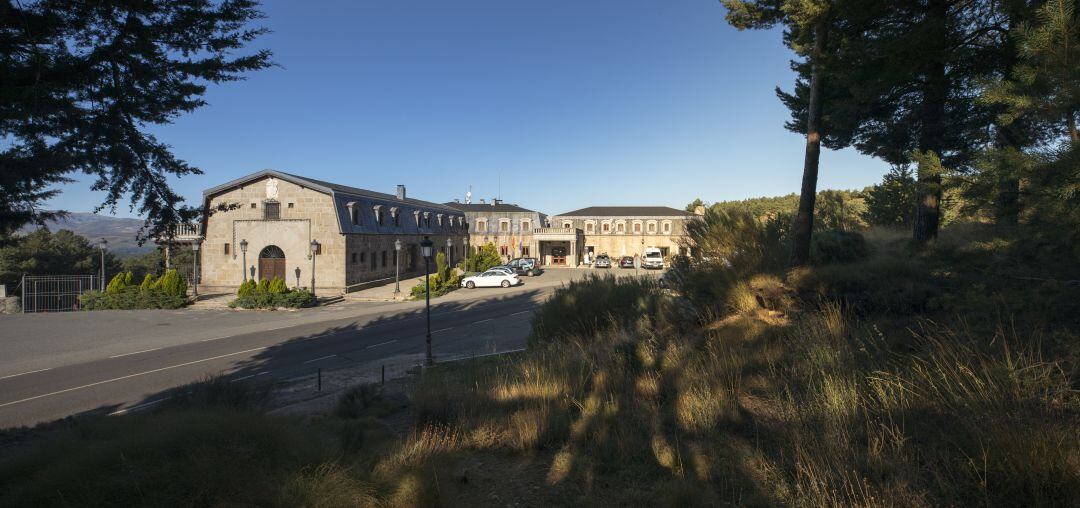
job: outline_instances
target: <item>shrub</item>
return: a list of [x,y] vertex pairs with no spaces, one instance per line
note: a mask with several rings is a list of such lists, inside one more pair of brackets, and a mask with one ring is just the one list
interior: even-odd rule
[[276,278],[272,279],[268,285],[267,291],[272,294],[281,294],[286,293],[288,289],[283,279],[275,277]]
[[147,273],[139,287],[139,291],[148,291],[154,288],[155,283],[155,279],[153,275],[149,273]]
[[814,264],[849,263],[867,258],[870,254],[870,249],[862,234],[853,231],[833,230],[829,230],[816,233],[812,236],[811,252],[811,259]]
[[759,271],[778,271],[787,266],[789,249],[787,247],[791,217],[786,215],[771,216],[762,220],[747,212],[727,211],[716,207],[708,209],[703,220],[687,222],[687,242],[696,260],[724,264],[734,269],[739,273],[751,273]]
[[603,331],[615,328],[649,324],[661,330],[671,325],[682,325],[671,297],[664,294],[656,280],[649,278],[632,278],[618,279],[610,275],[600,276],[591,274],[584,279],[573,281],[556,290],[552,297],[540,307],[533,320],[529,341],[530,345],[551,341],[563,341],[574,337],[585,338]]
[[187,283],[174,268],[166,272],[156,283],[156,288],[166,294],[181,297],[186,297],[187,291]]
[[502,264],[502,259],[493,243],[489,243],[477,250],[473,250],[466,259],[463,264],[463,271],[468,272],[481,272],[493,267],[498,266]]
[[118,273],[111,279],[106,288],[106,292],[110,294],[116,294],[124,290],[126,286],[125,280],[127,276],[122,272]]
[[125,273],[124,278],[124,282],[125,286],[129,286],[133,285],[134,281],[134,276],[132,272],[129,271]]
[[256,289],[256,282],[251,279],[246,279],[240,286],[237,292],[237,297],[250,297],[255,293]]
[[270,281],[267,279],[262,279],[257,283],[256,290],[257,293],[268,293],[269,289]]
[[124,310],[147,309],[175,309],[185,306],[188,302],[187,296],[178,296],[169,294],[155,288],[145,290],[135,287],[128,287],[113,293],[96,291],[85,293],[79,297],[82,310]]
[[313,295],[305,289],[287,290],[283,293],[272,293],[268,291],[260,291],[256,290],[248,295],[239,296],[228,305],[232,308],[238,308],[251,309],[300,308],[314,305],[315,299]]

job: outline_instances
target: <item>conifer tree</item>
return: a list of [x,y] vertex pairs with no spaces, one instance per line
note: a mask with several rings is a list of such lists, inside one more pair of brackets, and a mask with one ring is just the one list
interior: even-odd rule
[[786,27],[785,43],[805,59],[810,73],[807,91],[807,106],[805,114],[805,127],[806,143],[799,206],[795,219],[791,262],[792,266],[801,266],[809,262],[810,246],[812,236],[822,134],[821,129],[826,58],[829,51],[829,35],[831,28],[832,1],[828,0],[720,0],[728,8],[727,21],[740,30],[751,28],[769,28],[781,23]]
[[175,157],[169,146],[149,132],[149,127],[166,124],[207,104],[203,97],[208,84],[243,79],[243,73],[271,66],[269,50],[235,55],[267,30],[250,25],[262,17],[255,0],[92,1],[44,0],[18,2],[0,0],[0,97],[0,138],[6,140],[0,148],[0,237],[4,237],[28,222],[41,222],[56,214],[41,210],[42,203],[58,194],[54,186],[69,181],[72,174],[83,173],[96,178],[92,188],[105,194],[101,208],[114,208],[126,196],[151,227],[143,236],[157,235],[166,224],[194,218],[198,210],[182,206],[182,199],[168,185],[169,177],[198,174],[200,170]]

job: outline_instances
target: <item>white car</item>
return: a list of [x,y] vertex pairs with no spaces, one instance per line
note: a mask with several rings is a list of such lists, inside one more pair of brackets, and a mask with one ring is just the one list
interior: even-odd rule
[[644,250],[644,253],[641,259],[641,267],[648,269],[664,269],[664,261],[662,252],[659,248],[649,247]]
[[522,281],[514,274],[508,274],[500,270],[492,269],[476,275],[464,278],[461,283],[462,286],[471,289],[478,287],[509,287],[518,285]]
[[512,274],[516,274],[513,269],[510,268],[506,266],[497,266],[495,267],[489,268],[488,271],[499,271],[505,273],[509,275]]

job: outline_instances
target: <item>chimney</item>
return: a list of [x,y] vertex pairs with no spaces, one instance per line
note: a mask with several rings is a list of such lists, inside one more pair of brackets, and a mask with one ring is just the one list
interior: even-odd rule
[[406,189],[405,185],[398,184],[397,187],[396,195],[397,199],[401,200],[405,200],[406,198]]
[[497,199],[498,198],[493,198],[491,201],[492,206],[496,206],[496,205],[500,204],[501,200]]
[[456,203],[460,203],[460,199],[458,198],[454,198],[454,202]]
[[485,204],[486,202],[487,201],[483,198],[480,199],[481,204]]
[[701,205],[696,205],[693,212],[695,216],[704,216],[705,214],[705,206]]

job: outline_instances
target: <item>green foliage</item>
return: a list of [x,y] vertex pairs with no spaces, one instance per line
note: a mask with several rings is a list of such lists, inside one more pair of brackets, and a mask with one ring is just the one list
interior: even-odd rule
[[130,286],[114,292],[107,292],[94,291],[85,293],[79,296],[81,308],[88,311],[99,310],[126,310],[149,309],[174,309],[183,307],[189,303],[187,297],[169,294],[159,289],[153,288],[144,291],[138,287]]
[[230,303],[229,307],[238,308],[253,309],[298,308],[311,306],[315,304],[315,298],[309,291],[302,289],[290,290],[283,279],[275,278],[271,280],[263,279],[257,283],[250,278],[241,285],[237,292],[237,298]]
[[[131,207],[147,217],[152,230],[192,217],[197,211],[181,207],[182,198],[168,187],[169,179],[200,171],[174,155],[169,145],[157,139],[152,130],[204,105],[208,84],[240,80],[244,73],[272,66],[269,50],[244,51],[244,47],[266,31],[252,24],[262,17],[256,2],[130,2],[107,0],[77,7],[65,1],[5,2],[3,28],[13,43],[0,49],[0,93],[4,98],[4,122],[0,123],[0,160],[4,161],[4,177],[0,182],[0,236],[6,236],[24,224],[53,215],[42,204],[59,194],[56,186],[67,182],[69,174],[93,174],[96,188],[105,194],[104,207],[115,206],[124,196],[130,197]],[[48,99],[26,90],[47,91]]]
[[134,276],[132,272],[126,272],[124,276],[124,282],[125,286],[130,286],[134,284]]
[[916,191],[916,183],[911,171],[905,166],[894,166],[883,178],[882,183],[874,185],[865,192],[866,209],[863,215],[865,221],[871,225],[908,227],[912,226],[914,218]]
[[288,289],[285,281],[276,277],[270,281],[267,288],[267,292],[274,294],[282,294],[288,292]]
[[476,250],[470,249],[470,253],[464,263],[464,272],[482,272],[488,269],[502,264],[502,260],[497,249],[493,243],[489,243]]
[[696,198],[685,207],[685,211],[690,213],[694,213],[696,209],[700,206],[705,206],[703,201],[699,198]]
[[256,282],[252,279],[246,279],[239,287],[237,293],[237,297],[248,297],[252,295],[256,292],[257,287]]
[[178,297],[182,297],[186,298],[187,292],[187,281],[175,270],[169,270],[156,282],[156,288],[166,294]]
[[590,273],[585,279],[572,281],[556,290],[552,297],[539,308],[533,319],[529,341],[530,347],[549,342],[559,342],[571,340],[587,340],[594,334],[623,327],[639,327],[659,330],[681,328],[685,322],[677,304],[662,291],[656,280],[644,277],[630,278],[617,278],[610,275],[600,276]]
[[[101,250],[83,237],[68,230],[60,230],[54,233],[44,229],[39,229],[22,236],[15,236],[0,249],[0,283],[8,286],[9,290],[17,286],[23,275],[100,275],[101,259]],[[105,251],[106,274],[115,274],[121,270],[121,263],[111,252]]]
[[786,267],[788,255],[787,245],[791,220],[789,216],[778,216],[760,219],[744,211],[727,211],[715,206],[707,210],[702,220],[688,222],[686,226],[687,242],[696,260],[706,263],[714,263],[728,266],[741,273],[781,270]]
[[870,255],[870,249],[862,234],[852,231],[832,230],[818,232],[813,236],[811,246],[811,261],[815,264],[849,263],[863,259]]
[[147,273],[139,287],[139,291],[149,291],[155,287],[155,278],[151,273]]
[[126,274],[122,272],[118,273],[111,279],[106,288],[106,292],[110,294],[116,294],[121,292],[127,287],[126,280]]

